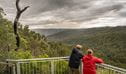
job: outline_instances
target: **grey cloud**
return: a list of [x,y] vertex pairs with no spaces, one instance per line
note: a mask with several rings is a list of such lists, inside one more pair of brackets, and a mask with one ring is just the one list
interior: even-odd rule
[[115,4],[115,5],[106,6],[94,9],[96,8],[91,9],[93,10],[89,10],[90,15],[86,16],[88,17],[90,17],[86,19],[85,17],[86,21],[89,20],[95,19],[105,14],[106,13],[107,13],[114,10],[115,13],[123,8],[123,5],[119,4]]
[[69,12],[70,10],[81,9],[79,8],[84,9],[85,9],[91,6],[94,1],[97,1],[95,0],[36,0],[38,1],[34,0],[29,0],[25,1],[27,0],[22,0],[22,4],[24,4],[22,6],[26,5],[30,5],[31,6],[29,10],[30,11],[27,11],[26,15],[32,16],[37,15],[39,15],[45,12],[51,11],[49,12],[60,9],[65,8],[69,8],[65,10],[67,11],[64,12]]
[[[67,12],[71,11],[72,10],[81,9],[79,8],[84,9],[85,9],[91,6],[92,5],[91,3],[97,0],[21,0],[21,4],[20,4],[22,8],[25,6],[29,5],[30,6],[29,10],[26,11],[23,17],[24,18],[30,18],[36,16],[40,16],[41,14],[50,11],[48,12],[52,12],[52,11],[64,8],[69,8],[64,11],[60,11],[62,12],[61,14]],[[13,8],[15,8],[15,4],[14,5],[15,1],[16,0],[7,0],[9,1],[5,0],[0,0],[1,3],[2,1],[3,7],[4,5],[7,9],[8,14],[9,13],[13,12],[13,13],[17,11],[15,9],[13,10],[10,9],[10,7]],[[59,14],[61,13],[56,13],[57,15],[61,15]]]
[[126,9],[123,9],[118,12],[119,17],[124,17],[125,19],[126,15]]
[[[39,25],[42,24],[42,25],[45,24],[56,24],[60,22],[63,22],[65,20],[67,20],[75,22],[80,23],[80,22],[89,21],[102,17],[104,17],[104,15],[112,11],[113,11],[113,14],[110,15],[119,14],[120,17],[125,17],[126,15],[125,13],[126,11],[121,11],[119,10],[124,10],[125,6],[126,5],[118,2],[113,2],[116,0],[109,0],[111,1],[105,0],[21,0],[21,4],[20,4],[22,8],[28,5],[31,7],[26,11],[24,13],[22,18],[24,22],[30,22],[27,24],[34,25],[32,22]],[[15,0],[0,0],[1,5],[7,10],[7,14],[16,14],[13,12],[17,12],[15,10]],[[41,20],[40,16],[41,17],[45,18],[49,16],[53,16],[55,18],[59,18],[56,20],[57,19],[53,20],[54,19],[47,20],[49,19],[45,20]],[[30,21],[26,19],[33,19],[31,18],[36,18],[40,20],[36,23],[35,21]],[[102,2],[102,1],[106,3],[103,3],[103,4],[99,6],[100,5],[95,5],[95,3],[97,3],[98,1],[98,3]],[[62,21],[59,21],[59,19],[62,20]]]
[[[87,9],[84,9],[76,10],[64,13],[57,15],[57,17],[62,17],[68,19],[74,20],[77,21],[81,21],[79,22],[84,21],[89,21],[95,19],[96,19],[109,12],[113,10],[115,11],[115,13],[123,8],[123,5],[119,4],[112,4],[114,5],[104,6],[100,6],[102,7],[96,6],[98,7],[94,6],[93,6]],[[71,12],[75,12],[76,13],[71,13]]]
[[[36,0],[38,1],[34,0],[28,0],[31,1],[31,4],[29,2],[30,7],[31,6],[30,11],[32,11],[28,13],[34,15],[39,14],[43,12],[54,10],[64,7],[69,6],[70,8],[73,4],[74,5],[72,1],[73,0]],[[23,1],[22,0],[22,2],[23,2]],[[25,1],[24,0],[24,2],[25,2]]]
[[33,25],[41,25],[39,24],[43,25],[52,24],[56,24],[60,22],[58,21],[47,20],[45,21],[41,21],[35,24],[30,24]]
[[116,5],[112,5],[99,8],[94,9],[88,12],[91,12],[91,14],[96,15],[104,14],[104,13],[114,10],[114,11],[118,11],[123,8],[123,5],[119,4],[114,4]]
[[125,12],[121,12],[120,11],[119,16],[124,17],[126,17],[126,10]]
[[[100,17],[105,14],[110,12],[110,11],[114,10],[115,13],[120,10],[124,7],[122,4],[113,4],[109,5],[105,5],[98,7],[100,6],[91,6],[91,5],[87,8],[83,9],[83,5],[80,5],[69,8],[70,7],[59,8],[61,9],[50,11],[48,11],[49,13],[45,15],[52,15],[56,17],[64,18],[64,20],[69,20],[79,22],[88,21],[99,18]],[[54,21],[50,21],[46,20],[48,21],[42,21],[38,23],[41,24],[53,24],[58,23],[60,22]],[[37,16],[41,16],[43,15],[39,15]],[[90,1],[89,3],[91,3]],[[43,13],[44,15],[44,12]],[[73,12],[75,13],[72,13]]]

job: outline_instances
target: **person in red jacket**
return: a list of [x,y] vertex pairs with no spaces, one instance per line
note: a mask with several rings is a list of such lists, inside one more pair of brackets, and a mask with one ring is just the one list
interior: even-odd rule
[[94,56],[93,55],[93,50],[92,49],[88,49],[87,51],[87,55],[86,55],[82,58],[83,66],[83,74],[96,74],[96,65],[94,64],[99,63],[103,63],[103,60]]

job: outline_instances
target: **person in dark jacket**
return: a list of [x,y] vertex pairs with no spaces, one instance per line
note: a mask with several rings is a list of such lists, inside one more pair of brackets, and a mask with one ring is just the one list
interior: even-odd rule
[[74,47],[71,54],[71,55],[69,59],[69,65],[71,72],[70,70],[70,74],[79,74],[79,66],[81,62],[81,59],[83,56],[82,52],[80,51],[82,48],[82,46],[80,45],[76,45],[75,49]]

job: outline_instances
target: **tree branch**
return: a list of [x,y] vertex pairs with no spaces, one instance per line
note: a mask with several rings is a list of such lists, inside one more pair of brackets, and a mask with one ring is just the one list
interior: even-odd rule
[[16,5],[17,11],[21,11],[20,6],[19,8],[19,4],[20,0],[16,0]]
[[30,6],[29,6],[25,7],[25,8],[21,10],[21,13],[28,9]]

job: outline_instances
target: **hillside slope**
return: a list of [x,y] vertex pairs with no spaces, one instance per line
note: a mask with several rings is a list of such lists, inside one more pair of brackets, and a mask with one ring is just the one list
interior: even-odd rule
[[126,32],[126,26],[122,26],[124,27],[108,27],[98,28],[84,29],[66,29],[63,31],[56,33],[52,35],[50,35],[49,34],[48,39],[53,40],[61,41],[75,39],[79,39],[83,37],[89,36],[93,36],[97,34],[102,34],[112,32]]
[[59,32],[66,30],[64,29],[31,29],[31,30],[36,32],[37,33],[38,33],[42,35],[49,36],[47,35],[52,35]]
[[86,29],[70,30],[65,31],[61,32],[58,33],[50,36],[48,38],[51,40],[64,42],[65,43],[74,45],[75,44],[80,44],[84,45],[85,48],[92,48],[97,52],[97,56],[101,57],[105,59],[107,63],[126,68],[126,26],[122,26],[124,27],[110,27],[98,28]]

